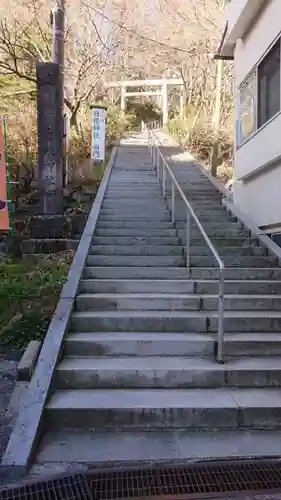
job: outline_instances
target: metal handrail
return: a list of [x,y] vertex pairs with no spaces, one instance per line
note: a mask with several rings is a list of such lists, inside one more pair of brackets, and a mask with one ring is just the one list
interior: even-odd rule
[[219,267],[219,279],[218,302],[218,329],[217,352],[217,360],[222,363],[224,359],[224,291],[224,281],[225,267],[224,263],[217,252],[205,231],[181,188],[162,153],[156,143],[160,142],[157,136],[152,130],[148,130],[148,144],[153,164],[155,164],[157,169],[157,178],[160,182],[160,158],[162,161],[162,193],[165,199],[166,197],[166,193],[167,171],[172,181],[172,222],[175,223],[175,195],[177,190],[187,209],[186,218],[187,216],[186,235],[186,265],[189,270],[190,268],[190,257],[191,235],[191,223],[193,219],[202,235],[210,250],[217,262]]

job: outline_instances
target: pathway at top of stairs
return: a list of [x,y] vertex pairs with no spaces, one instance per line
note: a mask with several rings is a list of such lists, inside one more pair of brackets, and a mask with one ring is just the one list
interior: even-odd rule
[[32,474],[66,468],[70,462],[86,466],[92,463],[168,461],[233,456],[278,455],[281,424],[281,272],[276,261],[220,206],[220,195],[195,165],[183,162],[180,169],[174,160],[173,168],[200,220],[229,267],[226,271],[225,326],[225,350],[227,361],[224,365],[216,363],[214,354],[217,330],[218,271],[205,243],[196,228],[192,229],[191,276],[185,266],[183,242],[184,234],[185,208],[177,198],[177,223],[172,225],[170,213],[170,193],[164,201],[148,151],[145,138],[141,135],[136,139],[128,139],[119,147],[77,297],[69,331],[64,341],[63,356],[56,370],[52,391],[44,415],[47,432],[41,443]]

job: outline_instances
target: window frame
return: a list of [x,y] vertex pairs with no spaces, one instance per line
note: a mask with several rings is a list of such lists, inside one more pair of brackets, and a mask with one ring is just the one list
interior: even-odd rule
[[[279,33],[272,43],[268,48],[254,67],[248,74],[238,88],[238,107],[236,104],[237,109],[236,128],[236,137],[236,150],[239,149],[255,135],[277,117],[281,112],[281,33]],[[280,109],[276,113],[263,123],[264,124],[259,125],[259,68],[274,47],[279,43],[280,59]],[[254,108],[255,128],[253,132],[249,136],[242,140],[242,133],[241,110],[241,92],[246,86],[249,81],[255,75],[255,81],[256,91],[255,95]]]

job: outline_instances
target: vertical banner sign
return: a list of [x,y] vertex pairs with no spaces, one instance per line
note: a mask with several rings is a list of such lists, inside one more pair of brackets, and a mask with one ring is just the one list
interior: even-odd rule
[[6,161],[5,144],[3,123],[0,119],[0,230],[8,231],[10,227],[9,218],[8,201],[7,196]]
[[91,155],[91,159],[95,161],[103,161],[105,158],[105,136],[106,118],[107,110],[105,107],[92,105],[92,136]]

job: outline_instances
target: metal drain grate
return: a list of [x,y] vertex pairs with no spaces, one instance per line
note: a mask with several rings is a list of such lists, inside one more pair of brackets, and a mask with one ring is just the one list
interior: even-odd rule
[[243,492],[250,493],[276,493],[281,491],[281,461],[274,460],[270,461],[259,460],[259,461],[224,462],[191,464],[186,466],[142,468],[134,469],[115,469],[97,470],[84,474],[77,474],[66,477],[58,477],[54,479],[22,485],[9,489],[0,490],[0,500],[111,500],[136,499],[152,497],[178,497],[185,498],[216,497]]
[[180,496],[189,497],[195,494],[196,498],[200,496],[218,496],[222,494],[233,492],[267,491],[281,489],[281,462],[277,461],[258,462],[243,461],[239,462],[220,462],[209,464],[196,464],[180,467],[168,467],[149,469],[104,471],[99,473],[93,473],[90,478],[90,488],[96,500],[119,500],[129,498],[134,498],[158,496]]
[[46,481],[27,483],[20,486],[9,489],[0,490],[0,500],[89,500],[92,498],[87,479],[83,474],[77,474],[77,475],[52,479]]

